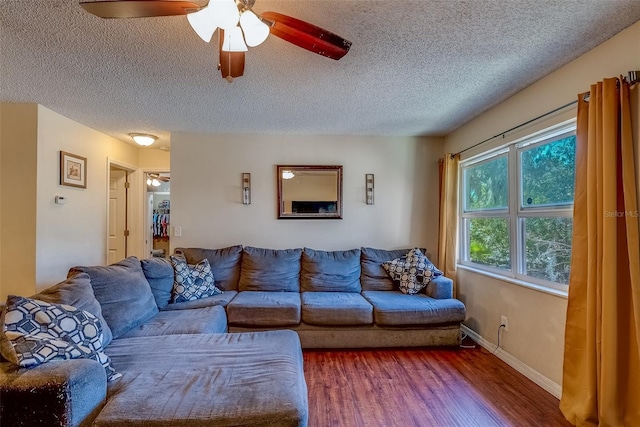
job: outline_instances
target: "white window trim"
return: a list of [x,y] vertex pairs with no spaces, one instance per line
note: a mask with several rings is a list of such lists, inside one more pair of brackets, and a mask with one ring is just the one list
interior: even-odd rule
[[[567,134],[575,134],[576,126],[576,118],[571,119],[507,143],[483,153],[471,157],[460,162],[459,169],[459,181],[461,187],[459,209],[459,242],[458,267],[510,282],[522,286],[559,296],[567,297],[568,285],[545,280],[519,273],[523,269],[526,255],[523,249],[518,254],[518,248],[524,248],[524,235],[521,224],[521,218],[535,218],[547,216],[554,217],[571,217],[573,213],[573,203],[562,205],[528,207],[522,206],[520,195],[522,191],[522,185],[520,175],[520,154],[522,149],[529,149],[547,142],[551,139]],[[472,165],[478,165],[496,158],[506,153],[508,163],[508,181],[516,185],[509,185],[508,204],[508,209],[489,209],[478,211],[465,211],[464,207],[466,200],[466,184],[464,178],[464,169]],[[475,263],[465,259],[468,251],[469,239],[466,223],[467,218],[486,218],[502,217],[509,219],[510,233],[510,246],[511,268],[507,270]]]

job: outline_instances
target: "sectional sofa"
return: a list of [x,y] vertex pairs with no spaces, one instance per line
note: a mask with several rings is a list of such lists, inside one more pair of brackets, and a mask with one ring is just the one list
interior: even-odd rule
[[[465,306],[458,300],[453,298],[453,282],[442,275],[435,276],[423,291],[415,295],[404,295],[383,267],[384,262],[405,256],[410,249],[389,250],[362,248],[343,251],[319,251],[308,248],[279,250],[237,246],[221,249],[179,248],[175,252],[182,254],[191,265],[203,259],[209,260],[218,287],[224,290],[223,294],[207,299],[226,307],[230,332],[243,332],[282,329],[289,329],[298,332],[303,348],[346,348],[432,346],[451,346],[460,344],[460,325],[465,317]],[[193,306],[202,306],[207,301],[189,302]]]
[[329,252],[306,249],[277,250],[235,246],[221,249],[181,248],[176,251],[191,265],[207,259],[221,294],[191,301],[172,302],[174,269],[167,260],[156,258],[141,260],[131,257],[110,266],[72,267],[67,280],[31,298],[53,304],[66,304],[93,314],[103,326],[101,334],[104,352],[121,378],[108,382],[105,367],[92,359],[54,360],[32,368],[21,368],[7,361],[0,362],[0,426],[82,426],[183,426],[306,426],[309,417],[301,347],[314,348],[451,345],[460,343],[460,324],[466,315],[464,305],[452,297],[452,282],[440,274],[418,295],[405,295],[398,291],[381,263],[405,255],[407,250],[390,251],[368,248]]

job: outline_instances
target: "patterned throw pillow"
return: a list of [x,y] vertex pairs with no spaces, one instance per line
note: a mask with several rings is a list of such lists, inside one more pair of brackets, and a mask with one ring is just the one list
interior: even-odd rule
[[63,360],[81,358],[93,359],[101,363],[105,369],[109,382],[123,376],[117,373],[111,364],[111,359],[103,352],[103,335],[101,323],[93,314],[68,305],[48,303],[34,299],[9,295],[1,321],[2,327],[0,334],[0,351],[6,359],[22,367],[33,367],[52,360]]
[[174,280],[171,303],[195,300],[223,293],[216,286],[209,262],[206,258],[194,265],[188,264],[183,257],[175,256],[169,256],[174,269]]
[[433,278],[442,274],[417,247],[408,252],[406,256],[402,257],[383,263],[383,267],[387,272],[394,282],[398,283],[400,290],[406,294],[416,294],[425,287]]

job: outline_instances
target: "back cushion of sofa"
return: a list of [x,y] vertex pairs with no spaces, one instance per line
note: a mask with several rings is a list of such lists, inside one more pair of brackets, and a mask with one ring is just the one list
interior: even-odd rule
[[300,266],[302,249],[293,249],[279,250],[250,247],[245,247],[242,256],[242,265],[239,286],[239,291],[275,291],[296,292],[300,292]]
[[188,264],[196,264],[206,258],[209,262],[216,286],[222,290],[237,290],[240,276],[241,261],[242,255],[242,245],[236,245],[234,246],[218,249],[188,248],[177,248],[174,252],[183,254]]
[[89,274],[94,294],[101,306],[103,316],[111,330],[114,339],[141,324],[159,312],[154,296],[142,270],[139,259],[135,257],[129,257],[121,261],[107,266],[78,266],[70,269],[68,275],[70,277],[80,272]]
[[86,311],[92,314],[99,320],[102,327],[103,337],[103,346],[106,347],[112,340],[112,333],[108,324],[102,314],[102,309],[94,294],[89,275],[85,273],[78,273],[57,284],[46,289],[29,298],[54,304],[63,304],[72,306],[80,310]]
[[360,261],[361,249],[356,249],[341,251],[322,251],[305,248],[302,254],[301,271],[301,291],[306,292],[352,292],[359,293],[361,290],[360,279],[361,272]]
[[395,259],[406,255],[412,249],[406,249],[388,250],[363,247],[361,250],[361,282],[362,290],[369,291],[383,291],[398,290],[382,265],[384,262],[391,261]]
[[144,274],[150,286],[157,305],[159,309],[163,309],[169,304],[172,294],[174,278],[174,270],[169,260],[164,258],[150,258],[141,260],[141,266]]

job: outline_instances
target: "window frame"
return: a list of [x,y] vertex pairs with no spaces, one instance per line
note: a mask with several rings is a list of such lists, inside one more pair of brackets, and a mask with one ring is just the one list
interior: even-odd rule
[[[465,177],[465,169],[485,164],[503,157],[507,158],[507,179],[511,181],[510,169],[509,152],[508,147],[504,147],[479,156],[474,157],[475,161],[465,165],[465,168],[461,162],[460,170],[462,190],[460,194],[463,199],[460,204],[460,226],[461,228],[459,234],[461,239],[460,244],[461,251],[459,259],[465,264],[470,265],[487,270],[496,274],[504,274],[504,272],[510,272],[511,268],[507,270],[501,268],[473,262],[469,259],[470,235],[469,231],[470,225],[470,219],[479,218],[499,218],[506,219],[508,223],[508,227],[511,231],[511,224],[509,211],[511,202],[511,195],[509,189],[507,195],[507,208],[496,208],[465,210],[465,206],[467,198],[467,183]],[[510,248],[510,263],[513,267],[513,252]],[[509,246],[512,247],[512,234],[510,230],[509,241]]]
[[[531,276],[526,274],[526,259],[525,222],[527,218],[573,218],[573,202],[532,206],[523,206],[522,193],[523,195],[522,154],[527,151],[558,140],[575,135],[576,129],[576,118],[528,135],[461,161],[459,168],[460,195],[459,212],[459,244],[458,265],[476,271],[486,272],[493,276],[504,277],[524,286],[564,293],[568,291],[568,285]],[[507,209],[465,210],[467,195],[467,183],[465,177],[466,170],[506,155],[507,159],[508,189]],[[505,269],[470,261],[470,240],[469,225],[472,218],[506,218],[508,222],[510,253],[510,269]]]

